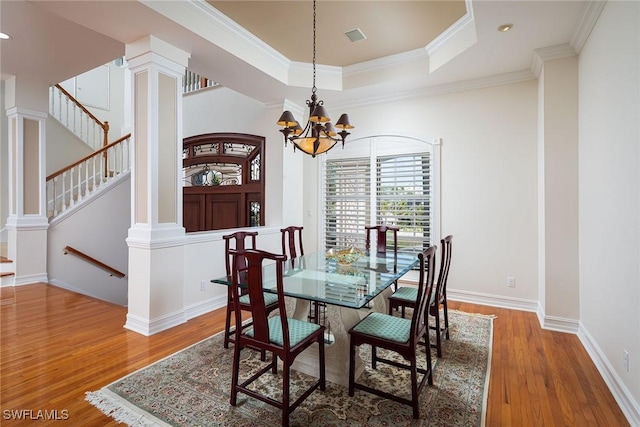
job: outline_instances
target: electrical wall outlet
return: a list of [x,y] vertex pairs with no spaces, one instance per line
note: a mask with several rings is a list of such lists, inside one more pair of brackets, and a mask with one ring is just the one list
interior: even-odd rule
[[623,350],[623,363],[624,367],[627,372],[630,372],[630,358],[629,354],[627,350]]
[[516,286],[515,281],[515,277],[511,276],[508,276],[507,279],[507,286],[510,287],[514,287]]
[[201,284],[200,289],[201,291],[205,291],[206,289],[207,281],[205,280],[201,280]]

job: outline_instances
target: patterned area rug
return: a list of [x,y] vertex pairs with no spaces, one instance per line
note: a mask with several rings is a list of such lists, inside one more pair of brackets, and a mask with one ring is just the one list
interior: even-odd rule
[[[426,385],[421,394],[420,420],[413,420],[411,408],[359,390],[350,399],[347,388],[328,382],[326,391],[315,390],[292,414],[289,422],[294,426],[484,426],[493,330],[493,317],[466,313],[450,310],[450,341],[444,341],[442,358],[438,359],[432,349],[434,365],[434,386]],[[281,426],[280,410],[238,393],[238,406],[232,407],[229,402],[233,348],[223,349],[223,334],[218,334],[121,379],[95,392],[88,392],[86,399],[104,413],[131,426]],[[408,371],[381,364],[375,371],[370,368],[370,348],[361,345],[360,351],[367,367],[358,381],[365,382],[394,391],[410,389]],[[256,351],[242,350],[241,377],[248,378],[249,371],[254,371],[263,365]],[[256,387],[277,397],[281,382],[279,378],[266,373]],[[297,388],[304,387],[312,378],[292,370],[292,402]]]

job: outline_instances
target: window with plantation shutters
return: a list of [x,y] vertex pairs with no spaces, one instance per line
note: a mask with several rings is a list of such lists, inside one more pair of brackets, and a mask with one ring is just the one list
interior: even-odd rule
[[343,150],[333,150],[326,158],[323,171],[324,209],[324,230],[320,230],[326,249],[354,246],[360,248],[365,246],[365,225],[385,224],[399,227],[398,244],[400,251],[418,253],[439,240],[439,140],[428,141],[405,137],[388,135],[354,140]]
[[398,234],[398,250],[417,253],[422,251],[430,245],[431,239],[430,231],[431,207],[431,172],[430,153],[421,153],[413,155],[403,155],[378,157],[376,161],[376,223],[398,226],[400,230]]
[[325,181],[326,194],[324,211],[325,223],[325,244],[327,248],[337,247],[342,248],[350,246],[364,247],[364,237],[362,233],[365,226],[369,224],[371,208],[370,173],[371,167],[369,158],[352,159],[326,160]]

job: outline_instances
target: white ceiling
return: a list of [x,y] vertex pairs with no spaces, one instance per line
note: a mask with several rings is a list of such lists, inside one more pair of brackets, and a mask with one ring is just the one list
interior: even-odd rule
[[[281,103],[284,97],[303,105],[311,86],[311,34],[312,4],[309,0],[267,1],[149,1],[123,0],[69,1],[46,0],[36,1],[0,1],[0,31],[11,34],[12,39],[0,41],[0,70],[3,79],[15,75],[53,85],[125,54],[125,45],[151,34],[191,54],[188,68],[265,104]],[[480,0],[468,1],[336,1],[322,0],[317,3],[318,94],[321,99],[343,105],[422,91],[433,92],[533,78],[532,67],[536,50],[567,53],[580,48],[594,20],[589,18],[590,3],[578,0],[560,1]],[[368,39],[351,44],[342,32],[356,28],[362,29]],[[497,26],[511,22],[514,28],[506,33],[497,32]]]

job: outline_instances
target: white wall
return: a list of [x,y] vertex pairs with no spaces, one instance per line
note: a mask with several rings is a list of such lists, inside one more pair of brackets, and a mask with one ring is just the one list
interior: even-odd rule
[[[458,298],[492,297],[494,304],[518,305],[532,309],[537,299],[537,147],[537,112],[537,87],[534,80],[525,82],[465,92],[352,108],[348,112],[354,125],[353,138],[377,133],[397,133],[414,136],[424,139],[441,138],[441,235],[453,234],[453,256],[448,288]],[[309,181],[306,186],[305,200],[311,205],[313,199],[317,199],[317,183]],[[506,287],[507,275],[516,277],[516,288]]]
[[56,172],[93,152],[92,148],[71,132],[63,125],[50,115],[49,116],[46,123],[46,174],[49,175]]
[[84,203],[71,215],[64,215],[52,221],[48,231],[47,252],[47,270],[50,283],[60,287],[122,305],[127,305],[127,295],[128,277],[118,278],[72,254],[64,255],[63,247],[70,246],[128,275],[128,247],[125,241],[130,224],[130,199],[131,183],[128,177],[120,181],[112,189],[99,192],[96,197]]
[[[449,289],[459,297],[492,299],[493,303],[535,309],[537,302],[537,82],[531,81],[471,91],[354,108],[349,109],[351,120],[356,125],[352,137],[380,133],[398,132],[426,139],[442,138],[441,156],[442,235],[454,234],[454,267],[451,271]],[[184,136],[213,132],[244,132],[267,136],[267,226],[280,227],[285,216],[289,222],[299,218],[305,227],[305,250],[316,250],[318,198],[317,160],[300,153],[293,154],[290,147],[283,151],[282,140],[275,124],[279,113],[228,89],[220,88],[184,98]],[[200,291],[200,281],[225,271],[221,265],[223,249],[219,236],[196,236],[189,233],[188,240],[196,245],[185,249],[186,263],[191,264],[190,257],[207,253],[207,259],[199,258],[207,267],[186,266],[188,277],[185,281],[187,307],[205,299],[222,298],[224,289]],[[289,194],[282,183],[285,168],[301,168],[296,185],[303,183],[303,194]],[[507,275],[516,277],[516,288],[506,286]],[[281,210],[274,206],[282,197]],[[279,240],[279,233],[271,236]]]
[[[283,222],[283,212],[289,209],[286,203],[303,205],[293,198],[283,202],[283,181],[285,174],[283,158],[290,155],[283,150],[282,137],[275,123],[281,112],[274,108],[268,108],[252,99],[226,88],[220,87],[186,95],[183,100],[184,119],[183,124],[183,137],[215,132],[230,132],[254,134],[266,137],[265,150],[267,168],[265,212],[267,226],[254,228],[259,232],[258,241],[259,247],[272,252],[281,252],[280,232]],[[227,289],[222,285],[211,284],[210,279],[225,276],[223,235],[233,233],[234,229],[214,232],[186,233],[184,296],[186,317],[190,318],[226,304]],[[201,290],[203,280],[205,284],[205,291]]]
[[8,199],[9,195],[8,180],[8,132],[7,127],[8,123],[5,106],[5,82],[0,79],[0,181],[3,185],[0,185],[0,242],[7,242],[7,236],[5,228],[4,229],[8,216]]
[[113,61],[78,76],[59,83],[77,99],[96,117],[102,122],[109,122],[110,127],[108,141],[112,142],[130,131],[124,128],[125,82],[125,69],[115,65]]
[[[593,346],[598,366],[608,382],[621,382],[620,392],[625,393],[635,401],[628,406],[635,406],[635,425],[640,425],[640,253],[640,17],[640,2],[608,1],[579,58],[579,107],[580,111],[579,134],[579,172],[580,319],[584,331],[582,340]],[[623,368],[623,353],[625,349],[629,352],[631,364],[630,373]]]
[[183,124],[183,138],[207,133],[222,132],[247,133],[266,137],[265,148],[265,157],[267,166],[265,214],[267,226],[281,226],[283,213],[283,200],[282,191],[284,171],[283,162],[283,148],[282,137],[275,124],[280,114],[276,109],[269,109],[262,104],[252,99],[227,88],[220,87],[186,95],[183,100],[184,119]]

